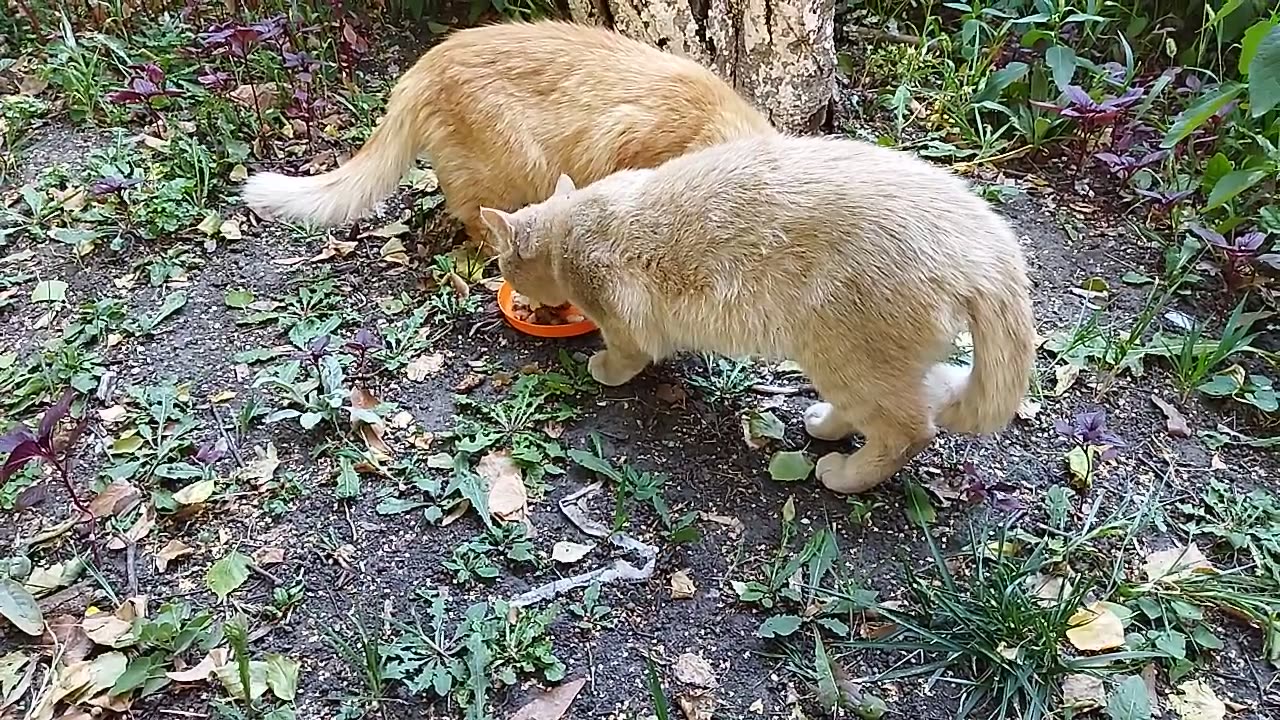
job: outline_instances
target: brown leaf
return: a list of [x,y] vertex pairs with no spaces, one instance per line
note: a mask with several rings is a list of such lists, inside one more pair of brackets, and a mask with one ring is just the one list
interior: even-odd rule
[[403,243],[400,239],[393,237],[385,242],[380,250],[380,256],[383,262],[405,266],[409,265],[410,259]]
[[716,699],[712,693],[701,690],[692,690],[682,694],[677,698],[677,702],[686,720],[712,720],[717,703]]
[[687,394],[682,386],[663,383],[657,386],[655,390],[655,394],[658,399],[669,404],[684,408],[687,400]]
[[484,376],[478,374],[473,372],[469,372],[455,385],[454,390],[459,393],[466,393],[480,386],[484,381]]
[[345,257],[351,254],[359,244],[354,241],[341,241],[331,237],[326,243],[325,247],[317,255],[310,258],[310,262],[318,262],[330,259],[336,257]]
[[714,687],[717,683],[716,678],[709,662],[699,654],[689,653],[682,653],[677,659],[674,668],[674,675],[678,681],[686,684],[704,688]]
[[141,493],[136,486],[126,480],[116,480],[109,485],[89,503],[89,510],[95,517],[103,518],[126,513],[134,507],[141,500]]
[[284,561],[286,552],[284,548],[267,546],[260,548],[251,555],[254,563],[260,567],[267,567],[271,565],[278,564]]
[[437,374],[444,367],[445,357],[439,353],[429,355],[421,355],[412,360],[405,368],[406,375],[411,381],[422,382],[429,376]]
[[1065,677],[1062,682],[1061,689],[1063,706],[1077,712],[1081,712],[1102,707],[1106,702],[1106,693],[1104,684],[1101,678],[1083,674],[1073,674]]
[[696,586],[686,570],[681,570],[672,574],[670,578],[670,589],[672,598],[676,600],[687,599],[693,598],[696,593]]
[[250,480],[260,487],[271,481],[280,465],[276,449],[273,443],[268,443],[265,448],[255,447],[254,450],[256,458],[246,464],[239,474],[242,478]]
[[68,664],[78,662],[89,656],[94,648],[94,643],[84,631],[80,620],[75,616],[63,614],[47,619],[47,628],[45,636],[45,643],[50,646],[61,648],[63,655],[63,662]]
[[1175,437],[1191,437],[1191,429],[1184,415],[1174,406],[1153,393],[1151,400],[1165,415],[1168,434]]
[[500,520],[512,522],[524,519],[528,498],[520,469],[516,465],[507,451],[491,451],[481,458],[476,467],[476,473],[488,482],[488,503],[490,512]]
[[246,84],[238,86],[227,94],[229,98],[247,109],[260,111],[274,107],[278,94],[278,86],[274,83],[262,83],[260,84]]
[[32,74],[22,76],[18,84],[19,93],[23,95],[34,96],[41,94],[49,87],[49,81],[39,75]]
[[165,572],[170,562],[184,556],[192,554],[194,550],[180,540],[174,539],[168,542],[155,556],[155,565],[158,572]]
[[[361,420],[353,420],[354,425],[367,446],[374,453],[374,461],[381,461],[390,459],[394,453],[384,440],[386,429],[382,423],[368,423]],[[356,387],[351,394],[351,402],[354,407],[364,410],[374,410],[381,402],[373,393],[362,387]]]
[[131,632],[133,623],[118,617],[114,614],[103,612],[97,612],[85,617],[82,623],[82,627],[86,635],[96,644],[111,647]]
[[1149,554],[1144,563],[1144,571],[1149,581],[1154,582],[1160,581],[1175,582],[1194,574],[1212,574],[1216,571],[1194,542],[1184,547],[1175,547]]
[[558,720],[564,716],[578,694],[586,683],[586,677],[556,686],[547,690],[535,690],[532,694],[532,698],[513,715],[510,720]]
[[1170,705],[1182,720],[1224,720],[1226,713],[1226,705],[1216,694],[1212,687],[1200,680],[1192,680],[1178,684],[1178,694],[1169,695]]
[[451,524],[466,514],[469,510],[471,506],[470,501],[464,499],[456,505],[442,518],[441,525],[443,527]]
[[227,664],[230,654],[226,648],[216,648],[211,650],[200,662],[193,667],[181,670],[166,672],[166,677],[175,682],[188,683],[205,681],[221,667]]

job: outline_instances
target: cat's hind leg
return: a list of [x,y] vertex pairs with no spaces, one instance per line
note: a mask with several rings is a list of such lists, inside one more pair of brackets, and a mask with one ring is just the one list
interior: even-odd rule
[[[863,447],[852,454],[830,453],[819,459],[815,474],[822,484],[832,491],[845,494],[865,492],[888,479],[931,442],[936,433],[919,378],[897,377],[890,383],[882,376],[872,389],[842,390],[823,395],[830,400],[833,408],[817,425],[818,432],[841,430],[856,427],[866,438]],[[806,429],[811,424],[806,416]]]

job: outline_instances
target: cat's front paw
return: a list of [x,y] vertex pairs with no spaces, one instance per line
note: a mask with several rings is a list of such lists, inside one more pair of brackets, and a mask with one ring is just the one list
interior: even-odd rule
[[639,373],[643,366],[637,367],[632,363],[620,362],[618,358],[608,350],[603,350],[594,354],[588,361],[588,368],[591,375],[598,383],[608,386],[617,386],[625,384]]
[[885,479],[869,474],[862,466],[857,453],[850,455],[832,452],[825,455],[818,460],[815,469],[815,475],[819,482],[830,490],[840,494],[853,494],[865,492],[879,485]]
[[803,420],[806,431],[810,436],[816,439],[830,441],[836,441],[844,439],[853,433],[854,429],[841,419],[831,403],[819,402],[808,407],[803,414]]

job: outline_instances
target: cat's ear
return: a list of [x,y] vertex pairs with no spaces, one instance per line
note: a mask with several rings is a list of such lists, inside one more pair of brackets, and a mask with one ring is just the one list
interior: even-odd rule
[[500,256],[511,252],[515,244],[515,229],[511,214],[495,209],[482,206],[479,211],[480,218],[490,231],[494,244],[494,248]]
[[554,193],[555,196],[566,195],[576,190],[576,187],[572,179],[566,174],[561,174],[558,178]]

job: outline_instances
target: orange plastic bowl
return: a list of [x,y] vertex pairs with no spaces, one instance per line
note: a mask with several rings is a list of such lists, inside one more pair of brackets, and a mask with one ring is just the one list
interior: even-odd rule
[[[514,289],[505,279],[498,292],[498,302],[500,309],[508,322],[519,331],[533,336],[547,338],[565,338],[583,335],[596,330],[597,326],[589,319],[562,325],[542,325],[523,321],[515,317],[513,309],[513,299]],[[570,306],[571,311],[577,310]]]

